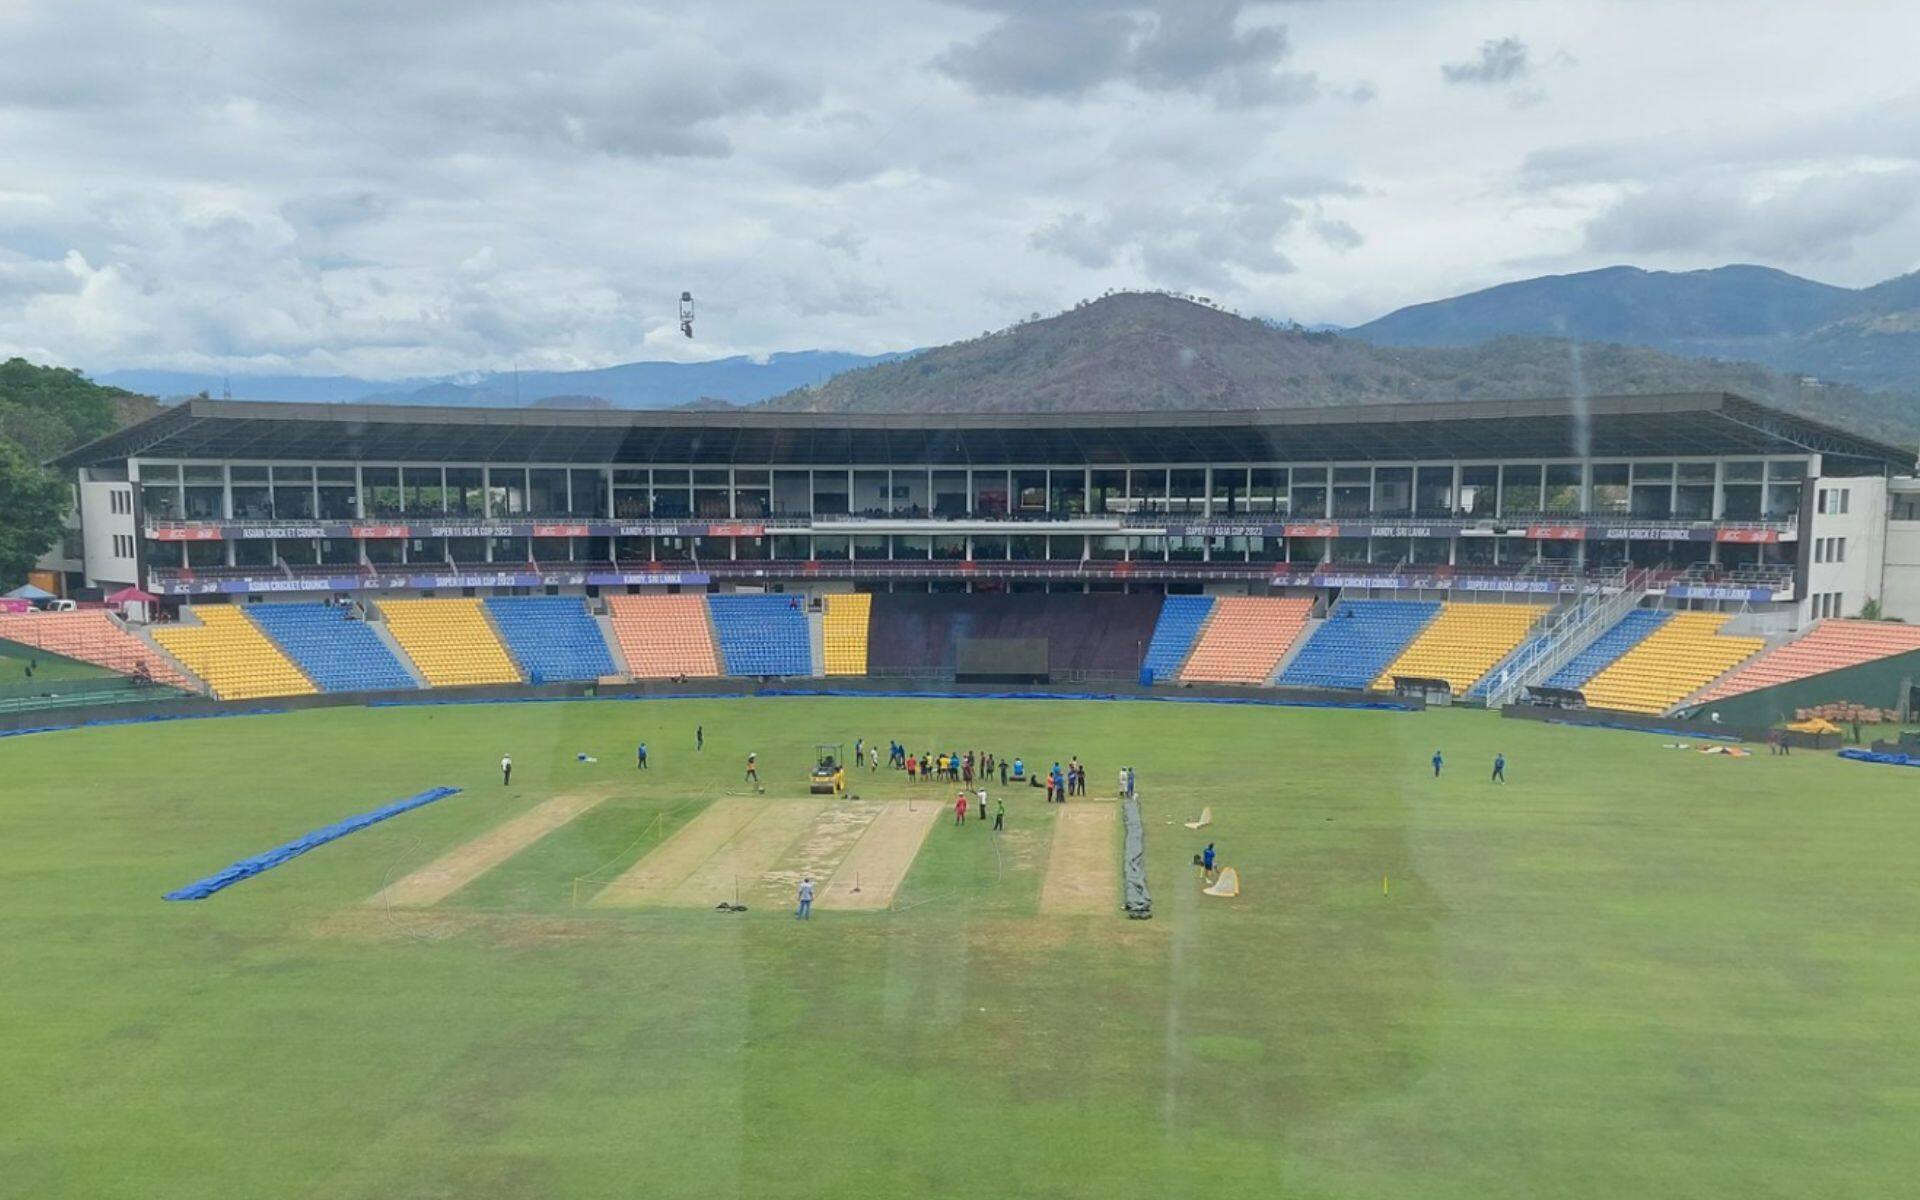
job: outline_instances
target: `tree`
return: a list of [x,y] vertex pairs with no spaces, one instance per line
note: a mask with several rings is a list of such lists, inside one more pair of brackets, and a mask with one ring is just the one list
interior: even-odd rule
[[1891,617],[1885,614],[1881,602],[1876,598],[1866,600],[1859,613],[1857,619],[1868,621],[1899,621],[1900,618]]
[[39,557],[52,547],[62,534],[64,515],[70,503],[70,490],[58,475],[35,464],[14,444],[0,440],[0,512],[6,515],[0,522],[0,582],[10,586],[22,582]]

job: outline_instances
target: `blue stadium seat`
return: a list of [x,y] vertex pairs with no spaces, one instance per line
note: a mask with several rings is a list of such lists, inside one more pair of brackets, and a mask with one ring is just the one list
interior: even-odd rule
[[776,594],[714,594],[707,598],[726,674],[746,676],[810,676],[813,672],[807,615],[792,596]]
[[1364,600],[1342,601],[1314,633],[1278,678],[1281,685],[1343,689],[1366,689],[1439,612],[1439,603],[1422,601]]
[[1608,630],[1548,679],[1545,686],[1574,689],[1579,688],[1661,626],[1672,616],[1671,612],[1652,609],[1635,609],[1625,614]]
[[1149,684],[1174,677],[1192,648],[1202,626],[1215,605],[1212,596],[1170,595],[1165,598],[1143,661],[1143,682]]
[[347,619],[348,609],[320,603],[264,603],[245,608],[246,615],[300,667],[321,691],[334,692],[410,689],[420,686],[373,629],[364,621]]
[[530,683],[566,680],[592,680],[618,673],[600,628],[578,597],[555,596],[489,597],[483,602],[503,641]]

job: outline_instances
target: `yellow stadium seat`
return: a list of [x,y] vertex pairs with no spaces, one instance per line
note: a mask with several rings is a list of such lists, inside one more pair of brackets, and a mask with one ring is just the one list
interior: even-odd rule
[[522,682],[520,671],[490,622],[481,601],[476,598],[385,599],[377,605],[393,637],[416,666],[431,687],[462,686]]
[[1391,690],[1395,676],[1445,680],[1454,695],[1461,695],[1520,644],[1547,610],[1546,606],[1521,604],[1446,602],[1439,613],[1371,685],[1376,690]]
[[249,619],[243,610],[228,606],[190,607],[189,611],[201,624],[157,625],[151,630],[155,640],[192,672],[206,682],[220,699],[241,699],[310,694],[318,690],[299,668]]
[[824,665],[826,675],[866,675],[868,667],[868,636],[872,599],[871,595],[863,593],[830,594],[826,599],[823,625]]
[[1653,714],[1662,713],[1760,651],[1766,645],[1762,638],[1722,636],[1718,632],[1730,618],[1726,613],[1680,612],[1584,684],[1581,689],[1590,707]]

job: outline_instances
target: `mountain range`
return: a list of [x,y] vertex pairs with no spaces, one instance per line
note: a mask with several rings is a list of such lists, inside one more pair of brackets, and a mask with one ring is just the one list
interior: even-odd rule
[[1247,319],[1194,300],[1158,293],[1121,293],[1082,304],[1069,312],[851,372],[765,402],[779,410],[885,412],[1276,408],[1571,395],[1730,391],[1887,438],[1920,441],[1920,404],[1910,395],[1811,381],[1754,364],[1697,359],[1616,343],[1505,334],[1464,346],[1388,346],[1353,336]]
[[[1760,266],[1734,265],[1699,271],[1661,272],[1626,266],[1529,279],[1407,307],[1346,331],[1244,319],[1197,300],[1163,293],[1114,293],[1055,316],[933,349],[873,356],[815,350],[696,363],[639,362],[586,371],[500,372],[446,379],[371,380],[336,376],[245,377],[232,380],[231,393],[244,399],[443,405],[650,408],[762,403],[787,410],[896,411],[1318,406],[1441,399],[1692,390],[1731,390],[1889,438],[1920,442],[1920,272],[1863,288],[1837,287]],[[102,384],[164,397],[221,393],[229,386],[219,376],[116,370],[97,377]]]
[[633,408],[666,408],[712,399],[751,403],[826,379],[842,371],[889,360],[899,355],[863,355],[834,351],[776,353],[761,359],[738,356],[703,362],[634,362],[595,370],[496,372],[451,379],[372,380],[345,376],[246,376],[229,379],[218,375],[142,370],[109,371],[94,378],[99,384],[166,398],[230,392],[237,399],[321,403],[369,402],[395,404],[457,405],[504,408],[532,405]]
[[1688,272],[1652,272],[1629,266],[1529,279],[1401,309],[1349,330],[1350,335],[1382,345],[1406,347],[1464,346],[1502,335],[1553,336],[1645,346],[1681,355],[1752,362],[1821,379],[1920,393],[1920,271],[1857,290],[1829,285],[1761,266],[1732,265]]

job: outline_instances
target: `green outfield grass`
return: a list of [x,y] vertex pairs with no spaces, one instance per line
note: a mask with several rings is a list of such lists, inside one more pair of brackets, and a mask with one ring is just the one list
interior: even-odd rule
[[[1079,1197],[1906,1196],[1919,1173],[1920,771],[1844,763],[1826,755],[1731,760],[1663,749],[1661,736],[1533,725],[1465,711],[1408,714],[1164,704],[809,699],[563,703],[353,710],[84,730],[0,742],[0,1197]],[[1145,797],[1156,919],[1042,917],[1036,909],[1056,812],[1024,789],[1009,796],[1009,837],[936,824],[890,912],[816,914],[573,907],[576,878],[609,879],[649,850],[648,827],[676,827],[739,786],[743,755],[758,751],[770,798],[800,796],[811,743],[855,738],[1089,761],[1096,796],[1131,761]],[[424,913],[391,913],[365,903],[383,885],[554,794],[606,785],[615,797]],[[161,893],[339,818],[442,783],[465,792],[334,843],[202,903],[163,904]],[[1246,886],[1237,902],[1200,897],[1189,859],[1203,841],[1176,823],[1211,804],[1213,837]],[[866,797],[908,795],[906,780],[884,770],[853,784]],[[1486,779],[1496,750],[1511,761],[1504,789]],[[654,769],[633,771],[633,740],[645,736]],[[503,750],[517,762],[511,789],[496,774]],[[1450,765],[1437,783],[1426,762],[1438,746]]]

